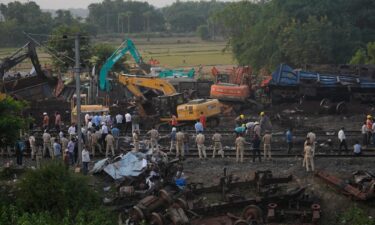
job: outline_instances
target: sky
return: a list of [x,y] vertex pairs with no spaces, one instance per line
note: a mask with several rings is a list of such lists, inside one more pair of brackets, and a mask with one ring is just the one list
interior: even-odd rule
[[[88,5],[92,3],[97,3],[103,1],[101,0],[31,0],[33,1],[37,3],[42,9],[58,9],[79,8],[87,8]],[[175,0],[141,0],[143,1],[147,1],[148,3],[153,5],[157,7],[161,7],[172,4]],[[0,3],[8,3],[16,0],[0,0]],[[26,2],[31,1],[29,0],[17,0],[20,2]],[[229,1],[231,0],[226,0]]]

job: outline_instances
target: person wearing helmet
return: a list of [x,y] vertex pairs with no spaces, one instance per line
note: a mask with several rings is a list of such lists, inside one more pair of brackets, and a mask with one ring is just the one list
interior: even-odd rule
[[266,112],[262,112],[261,111],[259,120],[260,126],[260,130],[261,134],[264,134],[266,130],[271,131],[272,129],[272,124],[270,118],[264,113]]
[[245,123],[245,116],[241,113],[235,120],[236,125],[237,127],[242,126],[243,123]]

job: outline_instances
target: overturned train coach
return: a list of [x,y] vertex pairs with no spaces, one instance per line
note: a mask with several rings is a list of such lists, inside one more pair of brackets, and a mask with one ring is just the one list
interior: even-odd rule
[[272,78],[268,83],[269,92],[273,103],[297,101],[304,99],[338,102],[346,102],[354,100],[362,103],[375,101],[375,79],[367,74],[361,74],[354,73],[348,74],[321,74],[317,72],[312,72],[300,70],[295,70],[286,64],[282,64],[272,73]]

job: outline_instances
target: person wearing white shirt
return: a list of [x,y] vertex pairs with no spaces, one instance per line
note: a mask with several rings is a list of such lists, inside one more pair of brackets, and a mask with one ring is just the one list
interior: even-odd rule
[[339,131],[338,134],[338,138],[340,143],[339,148],[339,154],[340,156],[342,147],[344,147],[345,151],[348,152],[348,149],[346,141],[346,137],[344,131],[345,130],[343,126]]
[[132,118],[130,113],[128,111],[125,115],[125,134],[126,134],[128,130],[132,128]]
[[88,165],[90,161],[89,150],[88,152],[86,148],[85,147],[82,151],[82,156],[83,170],[83,174],[86,175],[87,175],[88,171]]
[[87,126],[90,118],[90,115],[87,113],[85,116],[85,123]]
[[76,129],[75,124],[72,124],[68,129],[68,133],[70,136],[70,138],[74,135],[76,134]]
[[120,113],[118,114],[117,114],[115,118],[116,118],[116,123],[118,127],[121,126],[122,126],[123,121],[123,117]]
[[368,134],[367,136],[368,131],[367,127],[366,122],[364,122],[361,128],[361,132],[363,140],[362,143],[363,141],[362,145],[365,146],[367,146],[368,142],[367,144]]
[[107,126],[103,121],[101,131],[102,135],[102,139],[101,142],[102,140],[102,145],[104,146],[106,145],[105,140],[106,137],[108,133],[108,128]]

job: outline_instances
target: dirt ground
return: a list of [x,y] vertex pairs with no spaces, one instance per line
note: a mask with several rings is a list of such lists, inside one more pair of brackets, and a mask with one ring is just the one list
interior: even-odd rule
[[[252,163],[250,159],[246,159],[243,163],[236,163],[234,158],[227,158],[221,159],[217,158],[215,159],[202,160],[196,159],[187,159],[184,163],[184,167],[185,173],[188,177],[188,182],[202,182],[205,184],[218,184],[219,180],[223,173],[223,168],[226,167],[229,172],[242,179],[246,179],[252,171],[261,170],[271,170],[275,176],[282,176],[293,175],[293,184],[296,186],[307,187],[307,192],[319,197],[321,201],[322,213],[322,220],[320,224],[325,225],[329,225],[333,224],[339,214],[354,205],[364,209],[371,217],[375,218],[375,206],[374,202],[356,202],[338,192],[318,178],[314,176],[312,172],[306,172],[302,165],[302,158],[296,158],[288,159],[280,158],[269,161]],[[341,178],[347,179],[351,177],[352,172],[359,170],[375,171],[373,166],[375,162],[375,158],[342,158],[338,159],[326,158],[320,158],[315,160],[316,170],[323,170]]]

